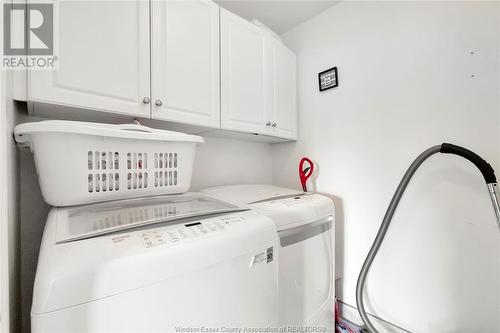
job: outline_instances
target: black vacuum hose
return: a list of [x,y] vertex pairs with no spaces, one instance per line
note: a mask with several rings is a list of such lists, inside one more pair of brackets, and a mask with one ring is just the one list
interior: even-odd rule
[[360,272],[357,283],[356,292],[356,300],[359,313],[363,322],[371,333],[379,333],[369,319],[364,306],[363,293],[365,283],[368,272],[384,238],[395,211],[404,192],[412,177],[421,164],[428,158],[437,153],[454,154],[462,157],[473,163],[481,172],[487,184],[497,219],[497,222],[500,228],[500,208],[496,194],[495,188],[497,183],[493,168],[483,159],[478,155],[471,151],[465,148],[451,144],[444,143],[440,145],[429,148],[425,151],[414,161],[406,172],[395,193],[390,203],[378,232]]

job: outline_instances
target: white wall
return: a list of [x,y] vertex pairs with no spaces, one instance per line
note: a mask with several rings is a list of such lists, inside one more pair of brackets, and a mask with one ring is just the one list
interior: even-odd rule
[[[18,321],[21,304],[19,300],[20,289],[19,248],[18,197],[18,166],[17,154],[12,134],[12,130],[17,121],[14,103],[12,99],[12,91],[10,83],[11,73],[0,71],[0,189],[1,193],[0,238],[0,323],[0,332],[18,332]],[[0,18],[2,13],[0,9]]]
[[[0,332],[19,332],[19,319],[21,304],[19,299],[20,291],[20,277],[19,234],[20,230],[18,220],[18,166],[17,152],[12,134],[12,130],[17,121],[16,106],[12,98],[12,72],[0,70]],[[3,24],[0,24],[0,46],[3,42]],[[0,7],[0,17],[3,17],[3,1]]]
[[[8,315],[8,302],[3,300],[8,299],[8,277],[8,266],[6,263],[8,260],[8,247],[5,245],[8,243],[6,235],[6,223],[4,222],[0,224],[0,250],[2,254],[0,257],[0,331],[8,331],[8,321],[2,320],[2,316]],[[5,118],[5,87],[5,74],[0,72],[0,154],[1,157],[6,157],[7,153]],[[1,158],[0,163],[0,221],[8,221],[8,192],[6,188],[7,170],[7,158]],[[0,9],[0,15],[3,15],[3,9]]]
[[[407,167],[418,154],[427,148],[445,141],[465,146],[486,158],[500,172],[500,4],[496,2],[342,2],[285,34],[284,39],[298,55],[299,142],[273,146],[273,180],[276,184],[297,187],[296,165],[300,154],[309,155],[319,164],[317,190],[337,196],[337,275],[343,276],[338,297],[348,304],[355,305],[355,287],[359,271],[394,191]],[[485,185],[478,171],[467,162],[457,157],[440,155],[428,160],[415,176],[401,203],[368,279],[366,303],[370,312],[413,332],[500,332],[500,237]],[[340,86],[322,93],[318,92],[317,73],[333,66],[339,67]]]
[[198,190],[206,187],[242,183],[272,184],[272,153],[270,144],[209,137],[205,137],[205,144],[199,146],[194,167],[191,190]]

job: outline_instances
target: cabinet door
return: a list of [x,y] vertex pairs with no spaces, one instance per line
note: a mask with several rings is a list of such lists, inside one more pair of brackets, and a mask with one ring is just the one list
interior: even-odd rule
[[150,117],[150,105],[143,103],[143,99],[150,96],[149,23],[149,3],[141,0],[129,1],[72,1],[55,1],[55,24],[59,37],[55,48],[58,59],[58,69],[51,71],[34,70],[29,72],[28,97],[31,101],[65,105],[79,108],[100,110],[129,115]]
[[297,139],[297,101],[296,62],[296,58],[295,54],[278,41],[272,40],[267,45],[270,53],[268,57],[272,74],[270,75],[272,82],[272,135],[275,136],[290,139]]
[[152,8],[152,111],[153,118],[178,122],[220,128],[219,45],[219,6],[210,1],[152,1]]
[[265,78],[264,57],[264,36],[260,28],[241,18],[221,8],[221,127],[225,129],[264,134],[268,134],[271,128],[265,124],[270,121],[266,105],[266,94],[268,82]]

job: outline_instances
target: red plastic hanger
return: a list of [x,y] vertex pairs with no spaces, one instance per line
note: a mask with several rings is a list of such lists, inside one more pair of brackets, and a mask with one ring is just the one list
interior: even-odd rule
[[[299,177],[301,182],[302,188],[304,192],[307,192],[307,180],[310,178],[314,171],[314,165],[312,161],[308,158],[307,157],[303,157],[300,161],[299,166]],[[304,165],[307,163],[309,165]]]

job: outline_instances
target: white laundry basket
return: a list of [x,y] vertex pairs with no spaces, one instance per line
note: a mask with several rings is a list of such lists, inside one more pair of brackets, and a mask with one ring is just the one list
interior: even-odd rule
[[196,146],[204,141],[201,137],[130,124],[122,125],[115,125],[81,122],[51,120],[18,125],[15,129],[15,138],[17,142],[29,145],[34,155],[41,189],[45,201],[53,206],[67,206],[118,199],[186,192],[190,186]]

